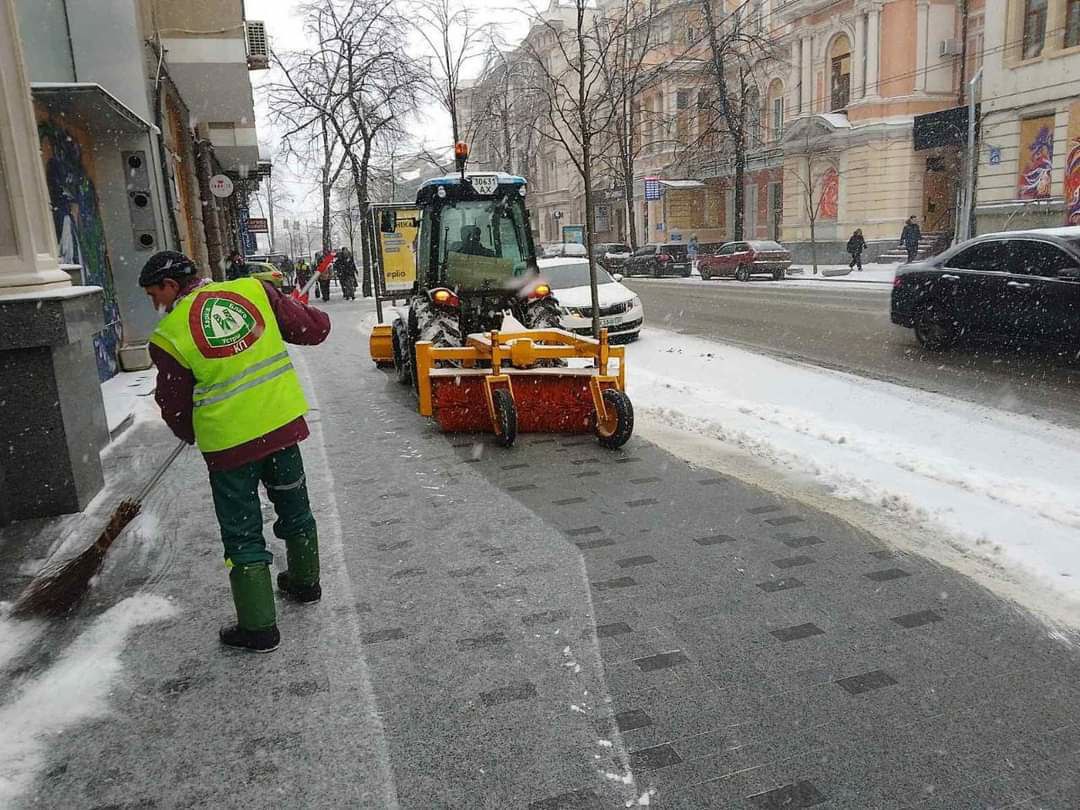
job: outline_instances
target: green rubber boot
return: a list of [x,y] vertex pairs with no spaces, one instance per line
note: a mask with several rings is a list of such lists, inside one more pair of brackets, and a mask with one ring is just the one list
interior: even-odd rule
[[276,623],[276,617],[269,565],[261,564],[235,565],[230,569],[229,576],[232,593],[237,615],[237,624],[221,628],[219,635],[221,642],[226,645],[255,652],[266,653],[279,648],[280,636]]
[[303,603],[312,603],[321,600],[320,572],[317,529],[313,526],[311,529],[285,539],[288,570],[279,574],[277,580],[279,589],[290,599]]

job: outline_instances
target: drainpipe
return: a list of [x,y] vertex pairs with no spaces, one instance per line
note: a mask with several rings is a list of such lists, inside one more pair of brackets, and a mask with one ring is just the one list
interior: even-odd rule
[[975,201],[975,192],[977,159],[976,130],[976,87],[981,81],[983,70],[981,66],[968,83],[968,132],[967,155],[967,174],[965,186],[963,211],[961,211],[960,224],[956,241],[960,242],[971,238],[972,224]]

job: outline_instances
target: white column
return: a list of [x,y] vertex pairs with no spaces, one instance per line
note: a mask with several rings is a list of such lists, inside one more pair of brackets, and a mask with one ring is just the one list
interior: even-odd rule
[[856,101],[864,97],[865,86],[866,24],[864,13],[857,9],[856,13],[854,42],[852,56],[852,73],[853,85],[851,91],[851,100]]
[[802,59],[801,78],[803,113],[813,112],[814,86],[812,53],[813,37],[805,37],[802,39],[801,52]]
[[929,0],[918,0],[917,5],[916,40],[916,71],[914,79],[914,86],[915,92],[924,92],[926,88],[926,70],[928,62],[927,53],[929,45]]
[[0,294],[30,292],[70,285],[70,276],[59,268],[55,235],[48,206],[48,197],[31,99],[18,33],[14,0],[0,0]]
[[790,99],[791,109],[785,111],[791,119],[802,113],[801,78],[802,53],[801,48],[802,42],[798,39],[791,41],[790,66],[789,78],[786,84],[786,97]]
[[880,18],[880,9],[876,7],[870,9],[867,16],[867,32],[866,36],[867,50],[866,85],[866,98],[876,98],[880,97],[879,78],[879,62],[880,40],[879,26]]

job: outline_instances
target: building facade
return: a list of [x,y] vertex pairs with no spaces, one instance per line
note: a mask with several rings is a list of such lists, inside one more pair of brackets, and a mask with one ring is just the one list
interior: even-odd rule
[[1080,0],[987,0],[985,35],[987,48],[982,79],[980,128],[976,169],[975,230],[980,233],[1023,228],[1080,225]]

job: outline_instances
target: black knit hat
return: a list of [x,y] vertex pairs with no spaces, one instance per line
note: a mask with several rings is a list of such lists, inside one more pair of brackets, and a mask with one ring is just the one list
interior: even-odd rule
[[139,275],[139,285],[145,287],[161,283],[167,279],[173,279],[179,281],[183,281],[196,274],[196,268],[193,261],[183,254],[175,251],[162,251],[153,255],[144,265]]

